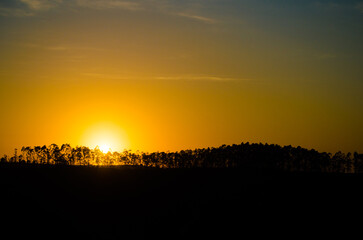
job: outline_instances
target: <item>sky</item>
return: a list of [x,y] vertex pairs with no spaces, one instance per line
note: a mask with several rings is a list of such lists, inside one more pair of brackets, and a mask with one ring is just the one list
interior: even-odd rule
[[102,146],[118,151],[125,149],[145,151],[173,151],[236,144],[243,142],[289,145],[329,152],[363,152],[363,1],[209,0],[30,0],[1,0],[0,6],[0,154],[13,154],[15,147],[70,143],[71,145]]

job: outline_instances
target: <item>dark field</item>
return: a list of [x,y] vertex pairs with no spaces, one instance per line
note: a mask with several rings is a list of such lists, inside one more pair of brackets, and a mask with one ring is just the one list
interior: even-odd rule
[[320,237],[325,238],[335,236],[345,237],[363,234],[362,209],[363,203],[362,190],[363,177],[359,175],[348,175],[288,173],[242,169],[162,169],[123,167],[116,168],[41,166],[23,166],[1,165],[0,170],[1,202],[1,236],[10,235],[9,239],[23,238],[48,239],[139,239],[155,237],[164,239],[215,238],[231,239],[273,237],[294,239],[298,237]]

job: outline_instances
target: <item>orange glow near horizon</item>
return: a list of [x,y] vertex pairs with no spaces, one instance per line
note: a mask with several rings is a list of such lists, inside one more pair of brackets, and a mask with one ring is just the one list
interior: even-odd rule
[[98,146],[103,153],[107,153],[109,151],[121,151],[128,148],[129,144],[127,136],[125,132],[117,125],[113,123],[107,122],[101,122],[88,127],[81,137],[80,141],[81,145],[87,146],[93,149]]

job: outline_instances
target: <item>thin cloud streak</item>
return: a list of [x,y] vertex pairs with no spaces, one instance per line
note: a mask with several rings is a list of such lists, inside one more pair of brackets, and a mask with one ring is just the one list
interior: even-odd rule
[[128,77],[122,76],[119,74],[114,74],[96,73],[89,72],[87,73],[82,73],[81,75],[86,77],[97,78],[95,79],[112,80],[126,80],[133,79],[136,77]]
[[51,8],[55,7],[59,4],[62,3],[62,0],[20,0],[20,2],[21,2],[28,6],[29,9],[36,10],[47,10]]
[[163,1],[141,0],[132,1],[120,0],[72,0],[68,1],[58,0],[17,0],[24,5],[21,7],[0,7],[0,16],[30,17],[39,14],[37,13],[48,11],[55,8],[72,8],[70,9],[78,8],[85,9],[104,10],[115,9],[131,11],[151,11],[163,14],[185,18],[208,24],[213,24],[217,22],[216,20],[210,17],[206,17],[199,13],[198,9],[200,9],[201,3],[198,7],[194,7],[189,4],[177,4],[171,1]]
[[76,0],[76,5],[83,7],[91,8],[99,10],[110,9],[119,9],[134,10],[138,10],[142,9],[141,5],[139,3],[135,2],[128,1],[114,0]]
[[30,17],[34,16],[39,12],[43,11],[47,11],[58,6],[63,3],[63,0],[19,0],[19,2],[23,4],[23,7],[0,7],[0,16],[11,17],[11,16],[16,17]]
[[184,17],[195,20],[210,24],[216,23],[216,19],[215,21],[214,19],[201,16],[197,15],[194,15],[186,13],[179,13],[176,15],[183,17]]
[[20,46],[28,48],[38,48],[43,50],[56,51],[62,51],[69,50],[70,48],[66,46],[62,45],[44,45],[32,43],[19,43]]
[[83,76],[95,78],[100,79],[119,80],[123,80],[148,79],[157,80],[178,81],[200,81],[221,82],[243,81],[249,81],[252,79],[240,78],[222,77],[218,76],[204,75],[191,75],[169,76],[158,76],[154,77],[150,76],[140,76],[125,74],[127,75],[119,74],[95,73],[96,72],[87,72],[80,74]]
[[182,75],[180,76],[162,76],[156,77],[153,79],[158,80],[180,80],[199,81],[210,81],[219,82],[238,81],[246,81],[251,79],[236,78],[224,77],[205,75]]
[[12,8],[0,8],[0,16],[7,17],[12,17],[10,16],[19,17],[27,17],[34,16],[34,12],[31,12],[24,9]]
[[75,46],[59,43],[61,44],[49,45],[37,43],[27,42],[29,43],[19,42],[17,43],[13,43],[13,44],[21,47],[30,48],[35,48],[43,50],[54,51],[59,51],[74,50],[78,50],[97,51],[112,51],[112,50],[105,48],[90,47],[80,46]]

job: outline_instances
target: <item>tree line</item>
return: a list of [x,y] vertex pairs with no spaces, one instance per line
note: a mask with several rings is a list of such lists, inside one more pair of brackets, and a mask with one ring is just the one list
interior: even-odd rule
[[1,163],[27,164],[77,165],[96,166],[111,166],[126,165],[150,167],[163,168],[258,168],[289,171],[322,172],[347,173],[359,173],[363,172],[363,155],[356,152],[347,154],[340,152],[334,154],[323,152],[319,152],[313,149],[309,150],[304,148],[298,147],[286,146],[282,147],[275,144],[269,144],[255,143],[251,144],[249,142],[239,144],[225,145],[215,148],[206,148],[190,150],[184,150],[173,152],[155,152],[149,153],[137,151],[125,150],[122,152],[110,152],[104,153],[97,147],[93,149],[83,146],[71,147],[69,143],[59,146],[55,143],[48,146],[23,147],[19,153],[16,148],[13,156],[4,155],[0,160]]

